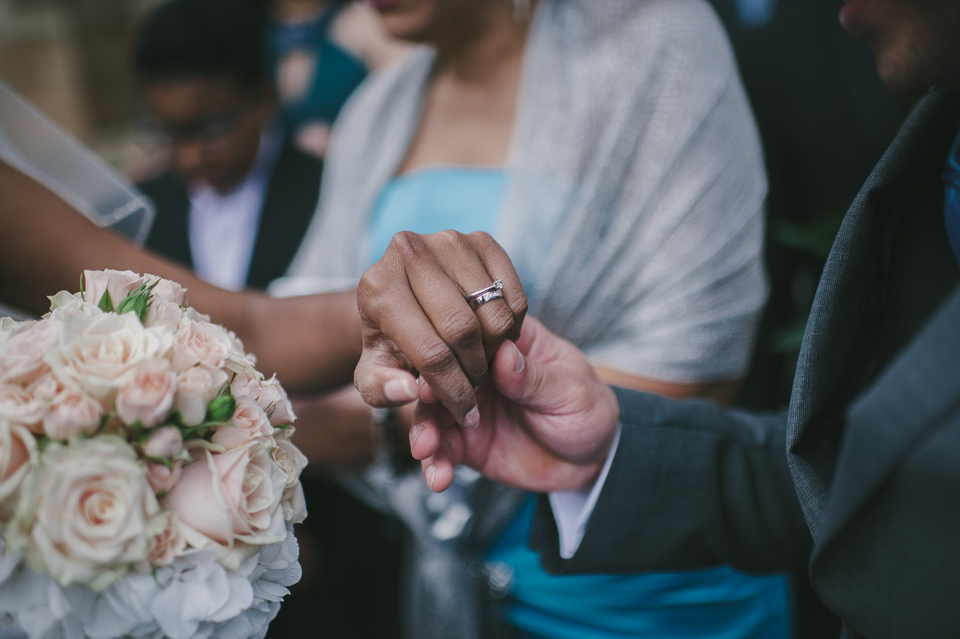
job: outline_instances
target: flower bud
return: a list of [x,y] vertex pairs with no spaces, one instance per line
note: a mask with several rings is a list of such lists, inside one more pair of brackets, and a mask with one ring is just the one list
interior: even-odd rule
[[183,449],[183,439],[180,430],[174,426],[167,426],[159,428],[153,432],[143,446],[144,455],[149,458],[162,459],[172,459],[181,453]]

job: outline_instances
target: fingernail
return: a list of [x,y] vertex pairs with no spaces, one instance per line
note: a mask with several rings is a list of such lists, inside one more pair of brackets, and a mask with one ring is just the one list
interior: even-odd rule
[[436,468],[435,464],[431,464],[425,469],[424,473],[425,481],[432,491],[434,484],[436,472]]
[[480,419],[480,415],[478,407],[474,406],[466,415],[464,419],[464,426],[468,429],[475,429],[479,425]]
[[514,358],[514,371],[517,375],[524,370],[525,364],[525,360],[522,354],[514,342],[511,342]]
[[412,425],[409,437],[411,449],[413,449],[418,439],[424,428],[424,424],[421,422]]
[[418,393],[415,384],[408,379],[394,379],[385,383],[384,388],[384,394],[389,401],[400,402],[410,401],[416,398]]

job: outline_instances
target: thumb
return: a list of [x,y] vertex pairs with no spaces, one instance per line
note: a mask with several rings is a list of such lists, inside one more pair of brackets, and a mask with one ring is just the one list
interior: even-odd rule
[[495,357],[492,369],[492,380],[497,389],[504,397],[521,405],[533,407],[540,395],[540,391],[545,376],[545,372],[541,364],[523,355],[515,343],[511,341],[506,341],[500,346]]

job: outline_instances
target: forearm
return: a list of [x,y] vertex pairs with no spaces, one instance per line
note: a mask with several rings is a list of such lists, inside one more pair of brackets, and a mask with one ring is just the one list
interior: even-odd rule
[[46,296],[61,290],[78,290],[83,269],[127,269],[142,273],[150,273],[176,281],[188,289],[188,302],[218,322],[237,332],[248,349],[260,358],[262,371],[279,372],[283,383],[292,390],[312,390],[350,382],[361,349],[359,317],[353,292],[277,300],[262,294],[228,292],[202,281],[186,269],[143,250],[123,238],[99,228],[43,186],[0,161],[0,300],[39,316],[50,308]]
[[259,369],[267,373],[277,372],[286,388],[295,393],[312,393],[352,383],[353,373],[361,352],[360,319],[357,311],[355,291],[279,299],[260,294],[245,294],[244,301],[243,333],[238,330],[248,349],[257,355]]
[[675,402],[650,395],[618,391],[622,414],[623,428],[617,454],[580,546],[571,561],[559,559],[555,524],[543,501],[534,536],[548,569],[563,573],[693,569],[729,563],[747,572],[765,572],[804,568],[811,542],[786,463],[784,418],[780,416],[757,416],[725,411],[708,402]]

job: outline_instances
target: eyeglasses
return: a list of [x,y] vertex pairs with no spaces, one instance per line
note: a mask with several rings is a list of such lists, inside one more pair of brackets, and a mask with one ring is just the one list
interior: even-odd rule
[[238,129],[245,111],[243,107],[238,107],[209,115],[192,122],[173,124],[167,124],[150,121],[143,122],[140,127],[142,134],[158,146],[174,146],[192,143],[196,143],[205,149],[213,151],[222,150],[227,144],[232,134]]

